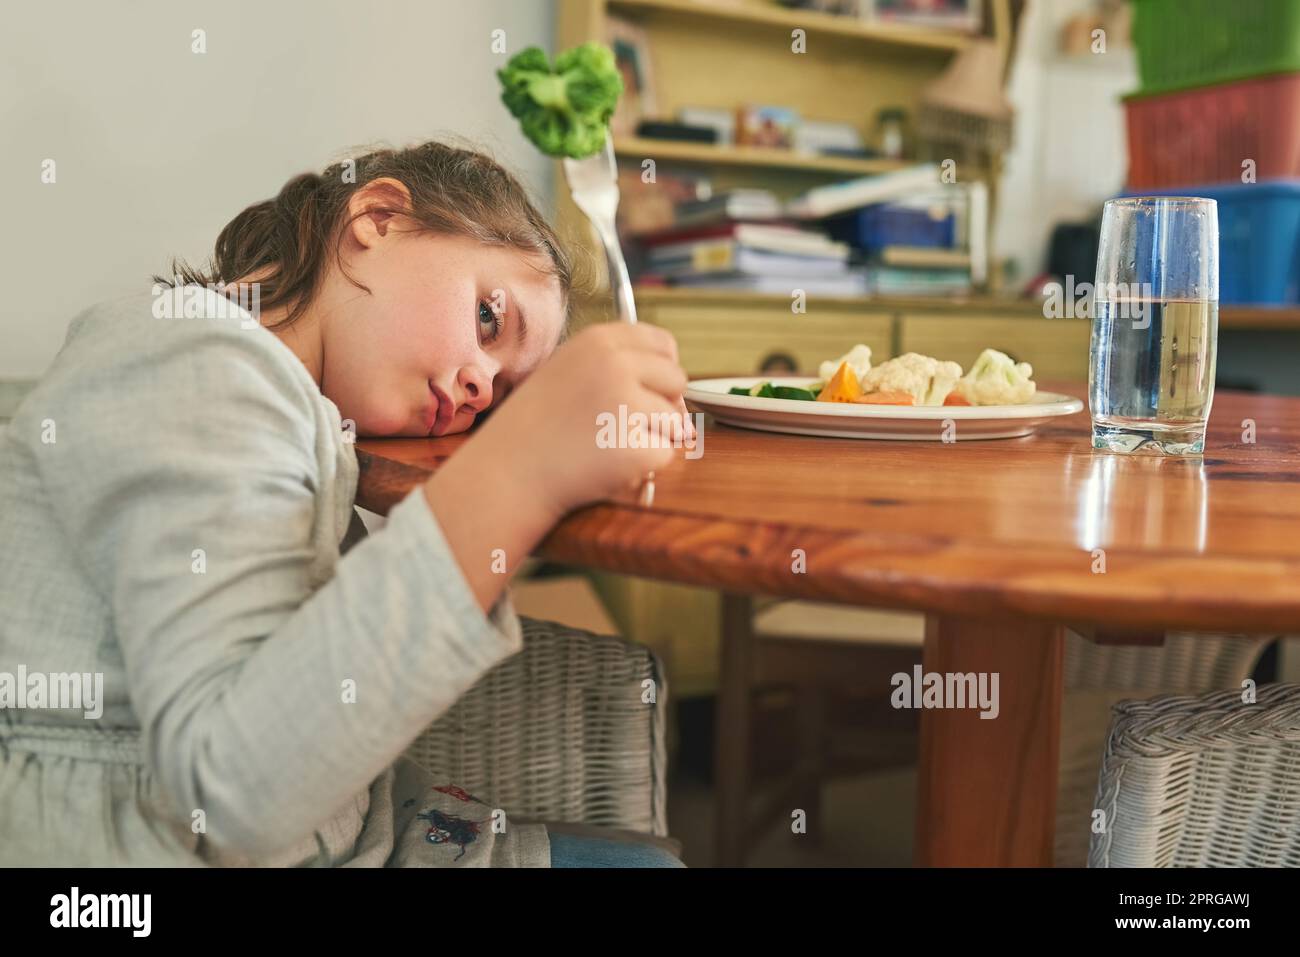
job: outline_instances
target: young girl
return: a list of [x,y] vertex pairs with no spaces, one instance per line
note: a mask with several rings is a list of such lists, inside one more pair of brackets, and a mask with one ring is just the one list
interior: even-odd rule
[[[567,510],[625,488],[672,458],[672,448],[606,449],[595,443],[596,415],[605,410],[679,412],[685,381],[670,334],[648,325],[588,327],[560,347],[573,279],[570,261],[516,179],[486,156],[437,143],[382,151],[291,180],[276,198],[247,208],[221,231],[210,270],[181,269],[185,289],[159,287],[88,310],[73,321],[61,352],[0,439],[0,675],[102,675],[102,701],[75,711],[59,700],[0,709],[0,865],[504,865],[677,863],[658,848],[547,834],[543,826],[509,822],[503,835],[456,826],[491,813],[488,805],[399,758],[411,741],[492,667],[521,647],[520,628],[491,557],[501,548],[512,570]],[[438,436],[464,431],[491,408],[494,413],[437,473],[393,508],[385,528],[340,554],[361,532],[353,507],[358,474],[351,436]],[[261,323],[205,284],[255,290]]]

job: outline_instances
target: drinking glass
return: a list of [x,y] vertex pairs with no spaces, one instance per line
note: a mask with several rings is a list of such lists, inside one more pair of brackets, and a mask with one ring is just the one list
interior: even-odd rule
[[1096,275],[1090,350],[1089,398],[1094,449],[1182,456],[1201,453],[1213,396],[1218,322],[1218,234],[1216,201],[1198,197],[1136,197],[1111,200],[1104,207]]

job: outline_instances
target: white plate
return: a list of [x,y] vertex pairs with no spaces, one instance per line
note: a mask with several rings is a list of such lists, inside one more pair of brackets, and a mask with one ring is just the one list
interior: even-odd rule
[[691,409],[710,413],[718,422],[750,429],[831,437],[930,441],[1008,438],[1029,435],[1047,419],[1076,413],[1084,409],[1081,400],[1057,393],[1039,392],[1032,403],[1000,406],[897,406],[773,399],[727,394],[732,387],[748,388],[765,380],[777,385],[805,387],[815,380],[804,377],[750,377],[692,380],[684,396]]

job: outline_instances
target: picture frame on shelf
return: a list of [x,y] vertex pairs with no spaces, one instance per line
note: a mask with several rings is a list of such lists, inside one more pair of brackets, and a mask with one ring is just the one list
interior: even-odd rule
[[623,80],[624,90],[611,122],[611,129],[615,136],[634,136],[640,120],[657,116],[650,47],[645,29],[636,24],[621,18],[611,16],[607,20],[607,40],[614,54],[616,63]]
[[735,129],[735,141],[736,145],[792,150],[800,121],[799,112],[787,107],[768,105],[743,105],[737,109]]

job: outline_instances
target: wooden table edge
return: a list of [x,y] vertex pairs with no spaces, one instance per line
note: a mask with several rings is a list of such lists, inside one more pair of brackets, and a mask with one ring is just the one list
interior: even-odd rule
[[[1282,634],[1300,627],[1300,562],[1234,558],[1237,569],[1245,560],[1259,567],[1260,589],[1256,595],[1237,595],[1231,607],[1207,599],[1196,575],[1214,575],[1215,561],[1187,553],[1173,558],[1107,548],[1107,572],[1083,578],[1060,565],[1061,550],[1030,546],[970,546],[937,538],[912,538],[771,521],[749,522],[723,517],[703,517],[609,501],[571,512],[539,545],[535,554],[549,560],[652,579],[726,591],[846,604],[900,608],[979,620],[1009,616],[1051,623],[1078,621],[1125,630],[1177,629]],[[382,515],[434,471],[387,459],[358,443],[357,456],[361,472],[356,505]],[[794,549],[802,549],[808,566],[816,562],[815,574],[795,571]],[[1006,576],[990,586],[988,566],[1005,567]],[[1091,551],[1078,548],[1079,568],[1091,566]],[[940,576],[932,567],[941,561],[957,568]],[[1054,570],[1071,577],[1045,588]],[[960,569],[980,567],[983,574],[963,579]]]

